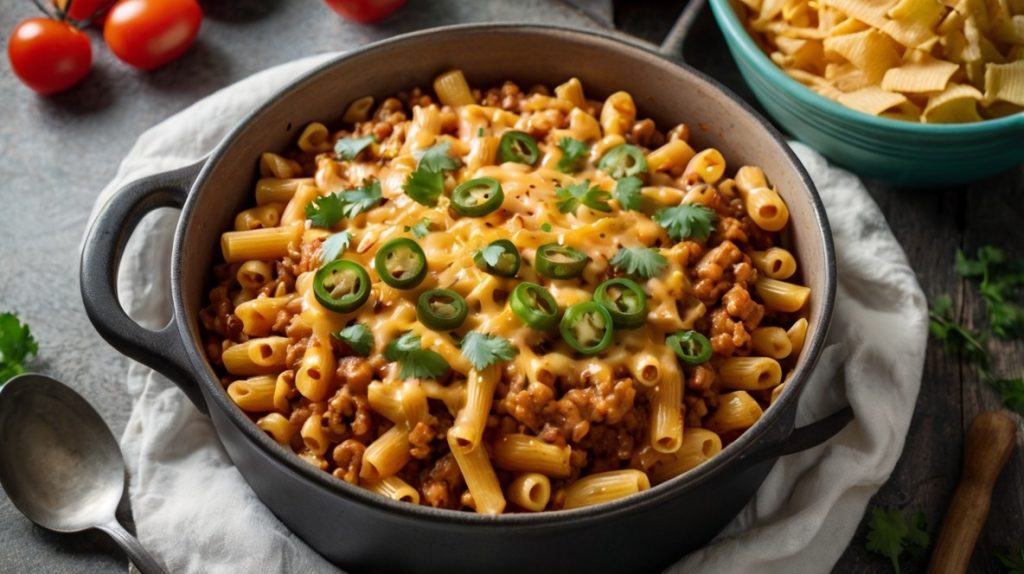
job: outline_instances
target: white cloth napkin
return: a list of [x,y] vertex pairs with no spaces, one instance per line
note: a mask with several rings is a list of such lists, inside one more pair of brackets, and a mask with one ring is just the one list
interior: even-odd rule
[[[794,143],[793,148],[807,167],[825,203],[835,236],[840,282],[829,346],[798,404],[797,425],[812,422],[850,402],[856,414],[855,422],[823,446],[780,459],[752,501],[712,544],[683,558],[671,572],[828,572],[848,544],[871,496],[887,479],[901,453],[920,384],[927,333],[926,299],[881,213],[857,178],[832,166],[806,146]],[[321,572],[335,569],[286,529],[258,500],[228,459],[209,420],[197,412],[181,392],[164,377],[135,362],[127,372],[127,386],[135,404],[121,443],[130,473],[130,498],[140,540],[174,572]],[[101,194],[97,206],[131,180],[190,164],[204,156],[242,115],[290,80],[330,56],[322,55],[271,68],[214,94],[144,133],[121,165],[116,177]],[[151,328],[165,324],[170,315],[169,251],[177,213],[165,209],[144,220],[125,253],[119,283],[122,301],[131,316]]]

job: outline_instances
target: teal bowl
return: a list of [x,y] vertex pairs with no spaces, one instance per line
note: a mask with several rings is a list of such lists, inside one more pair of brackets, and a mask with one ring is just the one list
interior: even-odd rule
[[849,108],[816,93],[787,75],[756,45],[740,21],[731,0],[710,0],[713,13],[743,77],[766,111],[789,133],[816,149],[835,163],[863,176],[902,186],[922,187],[950,185],[980,179],[1024,163],[1024,113],[986,121],[963,124],[933,124],[915,123],[872,116]]

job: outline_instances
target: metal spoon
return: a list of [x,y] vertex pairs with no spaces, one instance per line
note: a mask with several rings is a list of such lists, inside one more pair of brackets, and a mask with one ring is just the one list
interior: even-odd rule
[[15,506],[37,525],[58,532],[77,532],[96,527],[110,535],[143,574],[162,574],[167,571],[142,547],[139,541],[116,521],[115,512],[124,491],[125,467],[117,441],[97,412],[74,390],[51,378],[36,374],[24,374],[10,380],[0,390],[0,482]]

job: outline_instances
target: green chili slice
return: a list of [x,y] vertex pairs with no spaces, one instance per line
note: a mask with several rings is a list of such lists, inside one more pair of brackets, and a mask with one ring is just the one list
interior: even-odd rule
[[602,156],[597,167],[615,179],[619,179],[647,172],[648,168],[645,155],[641,149],[634,145],[623,143],[612,148]]
[[441,331],[455,329],[462,325],[467,316],[468,309],[464,298],[456,292],[449,289],[432,289],[422,293],[419,297],[416,308],[418,320],[425,326],[431,329]]
[[515,287],[510,295],[510,307],[519,319],[525,324],[533,329],[542,331],[550,329],[558,322],[559,314],[558,306],[551,294],[540,285],[530,282],[522,282]]
[[425,255],[422,249],[414,240],[407,238],[396,238],[387,242],[378,249],[374,260],[376,270],[382,281],[391,286],[400,289],[409,289],[418,285],[425,278],[427,271],[427,264]]
[[581,275],[590,259],[587,255],[573,248],[555,243],[549,243],[541,246],[537,249],[535,260],[535,267],[538,273],[549,278],[560,279],[571,279]]
[[675,333],[666,338],[666,343],[682,361],[690,365],[696,365],[701,364],[707,361],[711,358],[713,350],[710,342],[706,336],[694,330],[688,330]]
[[605,307],[594,301],[589,301],[573,305],[567,309],[560,323],[560,332],[565,341],[575,350],[586,355],[593,355],[599,353],[607,348],[612,340],[613,326],[613,320],[609,312]]
[[340,259],[326,264],[317,271],[314,277],[313,285],[314,295],[318,302],[329,310],[341,313],[345,313],[354,311],[363,305],[368,299],[370,294],[371,282],[368,272],[359,264],[350,260]]
[[594,300],[608,310],[611,316],[615,327],[630,329],[641,327],[645,324],[647,309],[647,299],[646,295],[637,283],[627,278],[616,278],[601,283],[594,292]]
[[524,164],[532,166],[537,160],[539,156],[539,151],[536,142],[533,137],[526,133],[521,131],[508,131],[503,134],[499,144],[499,158],[501,162],[512,162]]
[[[505,239],[500,239],[491,243],[486,247],[478,251],[474,256],[474,263],[481,270],[493,275],[508,278],[515,277],[519,270],[521,263],[520,253],[512,241]],[[491,260],[495,262],[492,266]]]
[[456,187],[452,194],[452,206],[460,215],[472,217],[481,217],[491,213],[500,208],[504,200],[504,193],[498,181],[487,176],[466,181]]

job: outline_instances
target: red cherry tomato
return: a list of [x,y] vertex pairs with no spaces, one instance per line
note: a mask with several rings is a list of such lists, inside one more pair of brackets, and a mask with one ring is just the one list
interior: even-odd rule
[[[101,8],[108,4],[108,0],[72,0],[71,7],[66,13],[67,18],[79,22],[85,22],[92,18],[95,23],[102,24],[103,21]],[[53,4],[60,10],[65,10],[70,0],[54,0]]]
[[196,0],[123,0],[112,7],[104,25],[104,39],[111,50],[119,59],[132,66],[145,70],[152,70],[168,63],[182,55],[193,42],[199,30],[202,18],[202,11]]
[[381,19],[405,4],[405,0],[325,0],[326,4],[338,14],[348,19],[363,23],[371,23]]
[[83,79],[90,69],[92,61],[91,46],[87,35],[64,22],[40,17],[23,21],[15,29],[8,43],[8,55],[13,71],[24,84],[38,93],[46,95],[66,90]]

